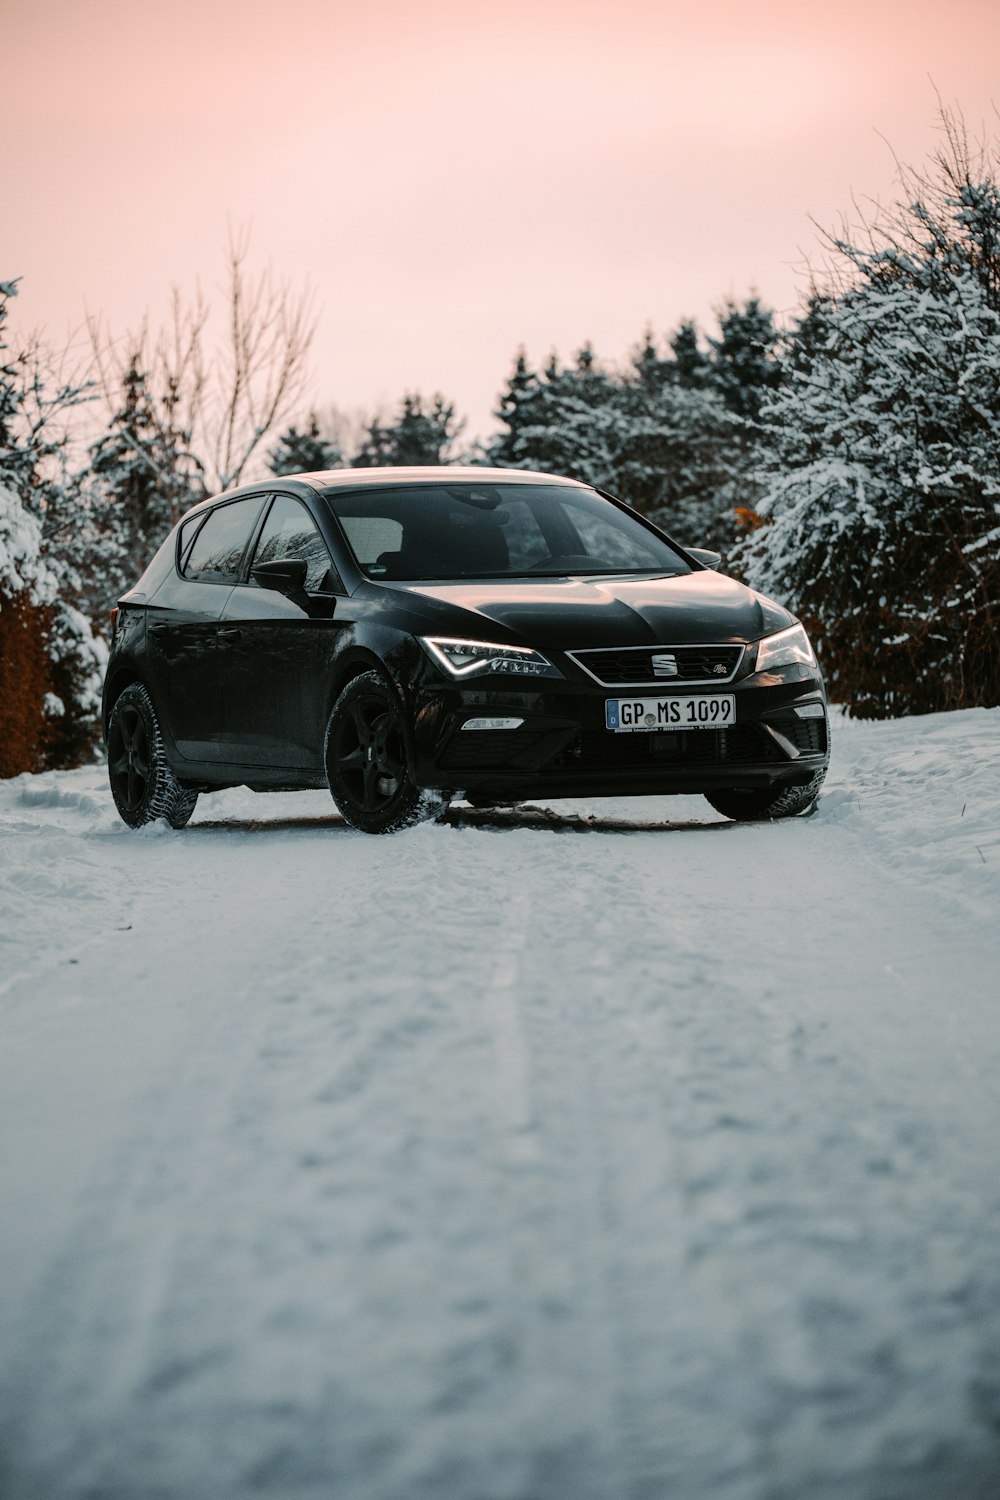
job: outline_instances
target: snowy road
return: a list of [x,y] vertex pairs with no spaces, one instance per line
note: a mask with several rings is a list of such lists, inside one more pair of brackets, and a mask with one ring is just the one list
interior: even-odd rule
[[25,1500],[710,1500],[996,1500],[1000,1481],[1000,710],[839,729],[829,789],[812,817],[763,828],[721,823],[701,799],[555,805],[555,815],[452,812],[449,821],[378,841],[345,829],[324,794],[204,798],[187,832],[121,829],[96,769],[0,785],[0,1497]]

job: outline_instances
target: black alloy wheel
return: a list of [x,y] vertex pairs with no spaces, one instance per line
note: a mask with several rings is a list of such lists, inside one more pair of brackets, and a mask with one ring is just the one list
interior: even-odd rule
[[421,793],[410,777],[402,709],[396,695],[377,671],[367,672],[349,682],[334,705],[327,730],[325,756],[328,780],[332,796],[346,821],[359,830],[374,834],[391,832],[437,813],[445,799],[435,793]]
[[770,821],[797,816],[807,811],[815,802],[826,775],[826,766],[813,775],[806,784],[762,789],[729,789],[705,792],[706,799],[714,809],[729,818],[738,821]]
[[176,829],[184,827],[190,819],[197,803],[198,793],[181,787],[167,761],[158,720],[149,693],[140,683],[127,686],[114,704],[108,726],[108,768],[111,791],[119,815],[129,827],[138,828],[161,817]]

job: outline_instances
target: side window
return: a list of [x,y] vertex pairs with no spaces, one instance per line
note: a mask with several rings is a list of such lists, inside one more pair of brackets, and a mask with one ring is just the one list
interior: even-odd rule
[[257,495],[222,505],[211,512],[199,531],[183,566],[184,576],[206,581],[235,581],[251,529],[260,509],[261,497]]
[[274,500],[261,533],[253,559],[253,564],[290,559],[303,559],[309,564],[305,587],[312,592],[331,589],[337,575],[331,575],[331,560],[325,544],[308,512],[299,502],[290,496],[278,495]]
[[188,555],[200,525],[204,519],[204,512],[199,514],[183,522],[180,529],[177,547],[177,554],[180,572],[184,573],[187,567]]

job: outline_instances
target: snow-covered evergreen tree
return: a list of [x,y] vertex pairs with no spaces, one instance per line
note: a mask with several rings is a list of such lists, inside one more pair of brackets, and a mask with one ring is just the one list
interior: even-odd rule
[[710,357],[702,348],[697,329],[692,320],[684,320],[669,338],[671,357],[668,372],[678,385],[703,390],[712,379],[712,365]]
[[744,450],[743,423],[728,410],[718,393],[680,378],[674,358],[660,353],[648,332],[624,375],[602,368],[589,345],[584,345],[571,366],[561,369],[554,357],[540,379],[531,373],[522,352],[495,414],[504,428],[487,451],[489,461],[505,466],[539,469],[581,479],[610,491],[659,521],[681,541],[726,545],[735,528],[734,506],[746,500],[740,465]]
[[199,484],[192,494],[190,467],[181,437],[174,431],[168,410],[157,410],[149,373],[134,353],[122,378],[119,406],[113,411],[107,431],[90,449],[90,470],[80,483],[79,508],[88,518],[92,545],[81,565],[82,585],[80,602],[92,617],[103,617],[123,591],[135,581],[175,520],[203,491]]
[[429,466],[450,463],[452,449],[465,423],[456,419],[455,408],[440,394],[436,394],[429,409],[425,409],[423,399],[418,392],[405,395],[396,422],[383,424],[377,418],[368,425],[364,440],[352,460],[353,467]]
[[277,445],[268,452],[268,467],[274,475],[287,475],[302,473],[321,472],[339,467],[343,464],[343,457],[336,439],[323,436],[316,413],[309,413],[308,427],[300,433],[294,424],[279,436]]
[[876,717],[1000,702],[1000,205],[995,156],[971,157],[959,125],[947,118],[948,143],[928,175],[904,179],[912,196],[891,217],[875,226],[864,245],[835,242],[848,276],[830,294],[815,299],[789,350],[784,386],[764,409],[765,441],[759,453],[764,523],[745,542],[741,563],[750,582],[786,600],[810,622],[834,693],[858,715]]
[[[706,374],[729,408],[740,417],[752,421],[756,418],[762,402],[780,383],[781,367],[778,357],[779,333],[775,326],[773,313],[755,297],[750,297],[742,307],[729,299],[719,317],[719,337],[709,339],[712,355]],[[691,359],[685,338],[680,356],[686,363]]]

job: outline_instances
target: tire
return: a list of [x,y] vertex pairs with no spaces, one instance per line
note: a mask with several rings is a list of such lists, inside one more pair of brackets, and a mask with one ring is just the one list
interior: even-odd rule
[[396,694],[379,673],[373,670],[354,678],[341,693],[333,707],[326,734],[324,757],[330,793],[347,824],[368,834],[390,833],[435,816],[448,804],[445,794],[420,790],[412,780],[406,744],[403,709]]
[[150,695],[144,686],[135,682],[126,687],[114,704],[108,724],[108,768],[111,791],[119,815],[128,826],[136,829],[160,818],[176,829],[183,828],[192,817],[198,798],[198,792],[184,789],[177,780],[166,759],[160,727]]
[[813,775],[805,785],[748,790],[728,789],[705,793],[706,799],[716,811],[736,821],[770,821],[797,816],[807,811],[815,802],[826,775],[826,767]]

